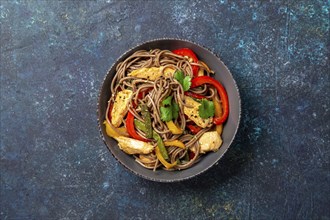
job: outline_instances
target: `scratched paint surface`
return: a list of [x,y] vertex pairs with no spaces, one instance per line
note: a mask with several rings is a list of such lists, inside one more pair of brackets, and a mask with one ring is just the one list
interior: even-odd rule
[[[192,216],[198,219],[329,219],[329,181],[329,117],[329,1],[312,0],[308,1],[207,1],[88,1],[50,1],[0,1],[1,49],[1,133],[1,164],[0,219],[156,219],[187,219]],[[121,53],[143,41],[160,37],[172,37],[185,38],[206,46],[218,54],[231,70],[239,85],[242,101],[242,123],[235,142],[222,160],[208,172],[188,181],[170,184],[161,184],[148,181],[135,176],[118,164],[108,151],[98,135],[96,109],[98,91],[107,70]]]

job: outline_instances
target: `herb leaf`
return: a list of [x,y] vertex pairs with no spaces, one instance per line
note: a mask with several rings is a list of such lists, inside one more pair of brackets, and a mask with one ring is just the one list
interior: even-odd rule
[[175,100],[172,100],[172,96],[168,96],[167,98],[162,101],[162,107],[160,107],[161,119],[163,121],[167,122],[173,120],[171,119],[175,120],[178,117],[179,113],[179,108],[178,104],[173,101]]
[[168,96],[167,98],[162,101],[162,103],[164,106],[169,105],[171,105],[172,101],[172,96]]
[[186,76],[183,80],[182,87],[183,85],[183,90],[186,91],[188,91],[190,89],[191,83],[191,77],[190,76]]
[[202,99],[201,104],[199,107],[199,116],[204,119],[206,119],[210,117],[213,117],[215,112],[215,110],[214,103],[211,101],[205,100],[207,99]]
[[183,72],[181,70],[177,70],[174,74],[174,78],[182,85],[184,91],[188,91],[190,89],[191,83],[191,77],[189,76],[185,76]]
[[181,70],[177,70],[176,72],[175,70],[174,77],[181,85],[183,84],[184,74]]
[[175,120],[177,117],[178,119],[179,113],[179,105],[177,103],[173,103],[172,108],[172,116],[174,117],[171,117]]
[[170,107],[160,107],[161,116],[161,120],[167,122],[171,120],[172,120],[173,117],[172,112],[172,108]]

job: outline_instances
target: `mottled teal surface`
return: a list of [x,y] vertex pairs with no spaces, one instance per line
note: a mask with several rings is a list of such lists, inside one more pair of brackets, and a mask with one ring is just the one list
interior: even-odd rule
[[[329,1],[312,0],[308,1],[233,1],[229,0],[211,1],[112,1],[1,1],[0,5],[1,85],[0,89],[1,107],[1,166],[0,219],[229,219],[330,219],[329,128],[330,123],[329,64]],[[163,184],[148,181],[135,176],[118,164],[101,140],[97,126],[96,104],[100,86],[109,67],[126,50],[144,41],[162,37],[176,37],[194,41],[211,49],[220,56],[232,72],[240,89],[242,101],[242,122],[235,142],[220,162],[207,172],[193,179],[179,183]]]

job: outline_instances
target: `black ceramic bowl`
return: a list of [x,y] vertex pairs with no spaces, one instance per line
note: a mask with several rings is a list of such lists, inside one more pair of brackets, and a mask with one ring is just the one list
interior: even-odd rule
[[[153,181],[164,182],[171,182],[185,180],[193,177],[204,172],[217,163],[227,150],[231,144],[236,134],[239,125],[241,108],[239,92],[235,81],[231,73],[220,59],[214,54],[207,49],[190,41],[177,39],[156,39],[144,43],[129,50],[120,57],[112,66],[105,77],[103,84],[100,91],[98,103],[98,122],[101,135],[106,145],[116,159],[129,170],[135,174],[142,177]],[[122,61],[137,50],[164,49],[171,50],[185,47],[190,48],[195,52],[199,59],[205,62],[211,69],[215,71],[215,78],[223,84],[228,94],[230,111],[228,119],[224,126],[222,137],[223,143],[219,150],[216,152],[211,152],[203,156],[201,160],[193,166],[185,170],[177,171],[168,171],[160,169],[156,171],[148,170],[137,163],[132,156],[128,155],[119,149],[116,141],[108,136],[107,136],[104,125],[102,124],[105,119],[105,115],[108,101],[111,95],[110,89],[110,85],[116,71],[115,70],[118,63]]]

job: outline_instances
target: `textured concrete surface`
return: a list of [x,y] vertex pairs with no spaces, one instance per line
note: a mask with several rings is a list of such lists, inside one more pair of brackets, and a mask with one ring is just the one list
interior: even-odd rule
[[[169,1],[9,1],[1,0],[0,4],[1,86],[1,164],[0,219],[183,219],[191,217],[198,219],[330,219],[329,130],[329,96],[329,1],[312,0],[308,1]],[[170,184],[154,183],[135,176],[118,164],[101,141],[97,126],[96,105],[99,88],[107,70],[120,54],[143,41],[161,37],[176,37],[192,40],[214,50],[228,66],[236,79],[241,92],[243,109],[242,122],[238,135],[233,145],[219,164],[204,174],[188,181]]]

